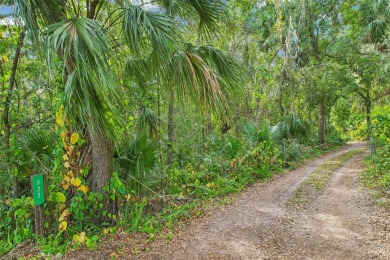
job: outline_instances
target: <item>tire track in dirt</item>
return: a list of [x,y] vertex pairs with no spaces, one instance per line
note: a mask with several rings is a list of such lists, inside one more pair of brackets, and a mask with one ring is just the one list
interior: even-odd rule
[[[364,155],[360,155],[349,160],[345,166],[336,171],[324,193],[315,200],[309,207],[302,211],[293,211],[286,208],[285,203],[290,196],[309,175],[319,166],[331,159],[350,151],[364,147],[366,143],[352,143],[343,149],[312,161],[302,168],[278,176],[269,181],[255,184],[239,195],[233,205],[228,205],[206,218],[192,221],[188,226],[177,232],[169,245],[157,244],[148,255],[139,255],[139,259],[284,259],[386,259],[389,248],[388,238],[382,236],[377,237],[379,230],[387,226],[383,221],[383,215],[378,215],[381,210],[373,206],[367,192],[361,190],[358,174],[361,168],[360,163]],[[371,219],[375,219],[381,225],[374,225]]]

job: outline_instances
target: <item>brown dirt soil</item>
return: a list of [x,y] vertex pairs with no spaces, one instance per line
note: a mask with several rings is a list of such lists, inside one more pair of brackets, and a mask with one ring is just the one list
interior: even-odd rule
[[[249,188],[239,196],[233,204],[226,206],[204,219],[195,220],[177,232],[169,244],[157,240],[151,246],[153,251],[131,258],[146,259],[390,259],[390,223],[389,212],[374,205],[368,191],[363,189],[359,176],[362,169],[361,163],[366,153],[358,155],[347,161],[345,165],[336,171],[322,194],[312,201],[309,207],[292,209],[286,206],[286,201],[306,178],[319,166],[331,159],[348,151],[364,147],[365,143],[351,143],[344,149],[312,161],[302,168],[279,176],[267,182],[257,184]],[[126,259],[125,255],[121,256]]]

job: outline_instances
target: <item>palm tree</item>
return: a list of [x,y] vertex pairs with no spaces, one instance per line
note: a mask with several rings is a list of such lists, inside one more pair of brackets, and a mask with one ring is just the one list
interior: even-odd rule
[[[361,14],[361,22],[364,27],[363,37],[365,42],[378,44],[378,46],[382,48],[380,51],[389,51],[388,41],[388,35],[390,28],[390,2],[386,0],[373,0],[371,1],[363,1],[360,6]],[[387,42],[385,41],[387,36]]]
[[136,76],[138,81],[142,81],[142,75],[136,72],[146,68],[153,75],[169,76],[166,81],[176,93],[191,94],[206,104],[215,104],[224,98],[223,87],[233,84],[235,66],[230,60],[212,48],[204,47],[197,49],[183,49],[184,44],[180,36],[180,30],[187,21],[198,21],[200,32],[207,35],[214,31],[218,20],[224,9],[223,0],[196,0],[192,1],[184,0],[175,1],[167,0],[159,0],[148,3],[142,2],[138,5],[133,3],[137,1],[116,1],[94,0],[76,1],[58,0],[47,1],[35,0],[8,0],[7,3],[16,5],[15,11],[24,21],[28,35],[32,39],[48,54],[49,60],[59,57],[62,62],[63,88],[60,93],[64,107],[64,114],[69,120],[73,129],[81,129],[90,142],[91,149],[92,165],[89,178],[92,191],[103,192],[103,188],[108,182],[113,172],[113,159],[114,145],[118,129],[123,121],[117,108],[120,103],[121,90],[120,79],[116,78],[112,68],[123,61],[116,57],[127,57],[145,61],[144,65],[128,66]]

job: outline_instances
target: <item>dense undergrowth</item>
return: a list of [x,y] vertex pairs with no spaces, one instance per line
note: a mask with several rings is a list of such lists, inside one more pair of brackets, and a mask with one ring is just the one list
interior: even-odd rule
[[[259,126],[251,123],[244,124],[242,135],[220,134],[211,135],[202,153],[189,155],[176,153],[175,162],[171,170],[159,166],[157,146],[152,138],[142,133],[133,143],[118,148],[116,159],[116,172],[105,189],[106,195],[89,191],[82,174],[89,169],[78,169],[80,173],[76,178],[72,172],[72,158],[67,151],[69,142],[73,145],[72,151],[77,151],[83,145],[76,133],[65,135],[74,137],[69,139],[63,137],[56,142],[49,138],[44,139],[37,131],[27,137],[31,149],[35,149],[32,144],[39,142],[39,147],[50,147],[52,151],[35,150],[35,155],[45,160],[46,167],[63,174],[48,174],[49,196],[45,205],[47,235],[40,238],[34,234],[34,205],[27,185],[24,191],[26,195],[16,199],[4,196],[0,208],[0,216],[3,220],[0,225],[0,254],[4,254],[27,239],[32,239],[46,255],[58,253],[83,244],[90,248],[96,247],[101,236],[121,230],[147,233],[152,240],[165,226],[169,228],[180,219],[202,214],[202,204],[210,199],[241,191],[246,186],[259,180],[269,178],[287,168],[296,167],[299,161],[320,155],[325,151],[344,143],[339,137],[328,140],[333,145],[317,146],[305,131],[305,125],[296,118],[297,125],[289,126],[285,120],[273,126],[266,122]],[[95,225],[94,218],[98,212],[103,210],[103,204],[110,200],[116,209],[115,214],[107,213],[107,222],[102,225]]]
[[372,123],[372,129],[373,137],[370,143],[371,155],[366,160],[365,164],[366,168],[363,174],[366,186],[373,190],[373,196],[377,203],[384,206],[390,206],[390,107],[386,106],[380,111],[375,111],[375,116]]

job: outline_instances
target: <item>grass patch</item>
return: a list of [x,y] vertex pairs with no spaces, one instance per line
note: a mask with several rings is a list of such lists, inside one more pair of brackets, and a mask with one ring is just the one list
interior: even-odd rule
[[311,201],[319,195],[324,189],[336,170],[340,168],[350,159],[363,152],[366,149],[358,149],[353,151],[347,152],[335,158],[330,160],[323,164],[313,171],[311,175],[303,182],[290,198],[287,203],[289,206],[298,207],[304,207]]

